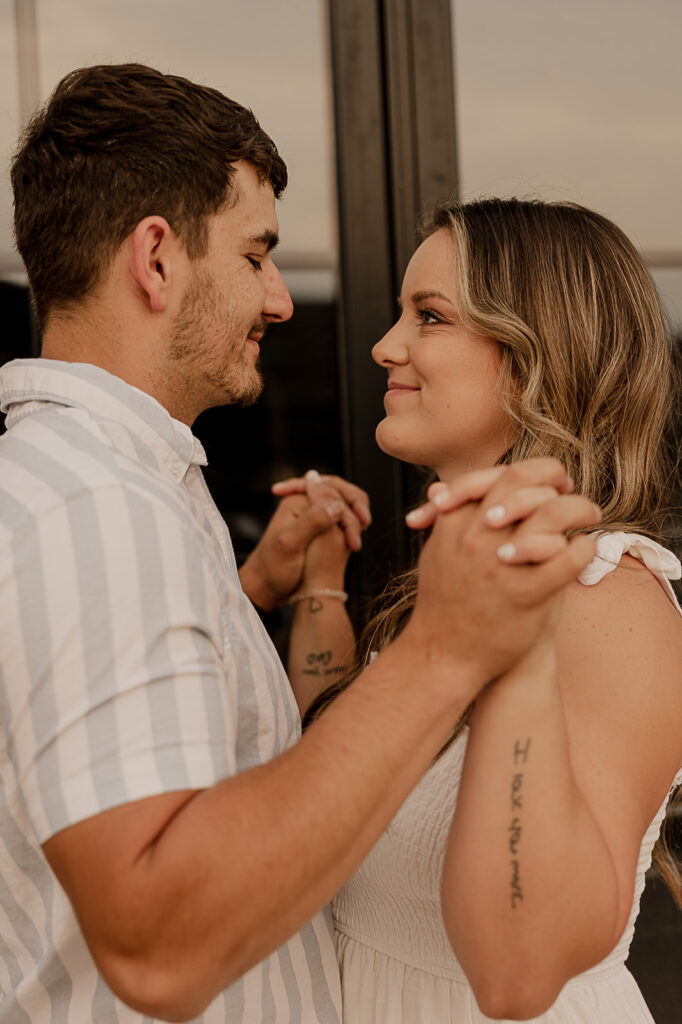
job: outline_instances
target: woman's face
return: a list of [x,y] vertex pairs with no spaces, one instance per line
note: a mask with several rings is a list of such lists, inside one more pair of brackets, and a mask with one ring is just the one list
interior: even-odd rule
[[441,228],[419,246],[406,269],[400,301],[402,312],[398,321],[373,349],[373,359],[388,371],[388,389],[384,399],[386,415],[377,426],[376,439],[382,450],[404,461],[433,467],[441,480],[449,481],[461,472],[493,465],[510,444],[513,436],[511,420],[502,409],[496,387],[500,363],[500,348],[493,339],[472,333],[463,327],[459,318],[454,246],[449,231]]

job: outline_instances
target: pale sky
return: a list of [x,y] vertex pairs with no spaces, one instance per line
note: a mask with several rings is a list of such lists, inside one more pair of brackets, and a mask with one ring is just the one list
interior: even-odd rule
[[[472,0],[453,0],[459,156],[463,198],[484,194],[531,194],[579,201],[612,217],[643,250],[682,251],[682,64],[678,52],[682,35],[681,0]],[[336,252],[335,183],[325,0],[199,0],[146,0],[142,10],[137,0],[37,0],[41,92],[45,98],[65,71],[91,62],[137,60],[213,85],[253,109],[289,164],[290,184],[279,210],[283,255],[315,253],[334,261]],[[0,0],[0,155],[4,169],[0,185],[0,265],[11,253],[11,204],[6,167],[19,128],[13,0]],[[682,324],[682,272],[682,268],[655,274],[675,318]]]

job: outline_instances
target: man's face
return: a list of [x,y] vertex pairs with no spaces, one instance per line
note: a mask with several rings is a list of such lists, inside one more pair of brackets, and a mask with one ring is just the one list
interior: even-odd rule
[[271,257],[271,251],[278,241],[274,193],[269,183],[260,183],[252,165],[240,160],[235,166],[233,185],[236,201],[210,219],[208,254],[193,263],[192,276],[173,327],[170,350],[175,387],[183,389],[182,404],[190,411],[188,420],[207,408],[225,404],[252,404],[262,391],[262,380],[257,365],[261,340],[268,324],[288,320],[293,312],[291,299],[281,276]]

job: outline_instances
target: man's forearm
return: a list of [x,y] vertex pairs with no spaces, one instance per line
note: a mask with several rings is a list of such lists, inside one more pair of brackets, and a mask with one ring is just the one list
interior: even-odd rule
[[[298,745],[271,762],[194,795],[184,795],[174,814],[149,834],[139,822],[125,823],[133,804],[78,825],[78,855],[62,858],[65,831],[45,844],[47,856],[73,902],[91,951],[114,991],[146,1013],[196,1015],[221,990],[279,946],[329,900],[363,858],[430,763],[471,697],[472,681],[456,674],[451,663],[417,656],[406,636],[381,656],[309,730]],[[112,855],[115,844],[121,845],[124,860]],[[102,818],[109,818],[109,831],[101,827]]]

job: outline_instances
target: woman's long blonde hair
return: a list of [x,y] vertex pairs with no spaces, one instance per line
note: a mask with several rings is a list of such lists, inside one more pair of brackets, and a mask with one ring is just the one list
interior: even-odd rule
[[[549,454],[561,460],[575,482],[575,491],[591,498],[603,509],[600,529],[636,531],[660,540],[669,510],[666,497],[672,463],[666,449],[667,423],[674,406],[671,350],[657,291],[641,257],[624,233],[605,217],[576,204],[490,198],[462,204],[454,202],[439,206],[422,226],[423,238],[441,229],[450,231],[455,250],[461,320],[472,332],[497,339],[501,348],[500,401],[517,428],[514,441],[502,462]],[[366,627],[359,649],[363,654],[354,673],[319,696],[307,715],[312,719],[358,673],[370,651],[381,649],[405,626],[418,589],[416,567],[392,582],[382,598],[382,608]],[[656,856],[659,867],[682,909],[682,877],[673,857],[664,855],[659,843]],[[452,733],[457,736],[470,716],[470,708]]]

